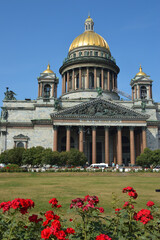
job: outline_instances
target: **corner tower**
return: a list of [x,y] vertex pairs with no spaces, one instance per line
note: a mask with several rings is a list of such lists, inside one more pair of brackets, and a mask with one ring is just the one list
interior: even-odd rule
[[118,101],[119,97],[116,92],[112,92],[112,90],[117,87],[117,76],[120,70],[111,54],[109,46],[105,39],[95,32],[94,31],[94,24],[93,19],[89,16],[85,22],[85,31],[76,38],[75,38],[70,46],[67,58],[64,61],[59,71],[62,76],[62,98],[76,99],[81,98],[85,99],[90,98],[97,98],[97,89],[101,88],[103,93],[101,94],[107,99],[114,99]]
[[131,84],[132,90],[132,99],[133,101],[139,103],[137,102],[146,101],[148,103],[152,102],[153,101],[152,94],[152,82],[153,82],[147,74],[142,71],[142,69],[141,64],[139,70],[139,71],[131,81],[130,86]]
[[37,78],[38,80],[38,99],[43,99],[43,101],[49,101],[49,99],[53,98],[57,98],[57,86],[59,82],[59,80],[56,76],[56,75],[50,68],[50,64],[48,64],[47,67],[48,68],[39,75],[41,76]]

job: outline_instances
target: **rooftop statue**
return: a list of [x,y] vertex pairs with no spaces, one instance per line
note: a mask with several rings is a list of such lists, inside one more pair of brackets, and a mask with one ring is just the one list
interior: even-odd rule
[[100,86],[98,89],[97,87],[98,96],[101,96],[103,92],[103,91]]
[[6,92],[4,92],[5,96],[4,100],[16,100],[15,96],[13,95],[17,95],[12,91],[10,90],[9,92],[8,89],[10,88],[6,87]]
[[142,112],[145,112],[146,106],[146,100],[144,99],[143,98],[141,104]]
[[3,108],[1,114],[1,116],[3,120],[7,120],[8,116],[8,112],[6,108]]
[[60,110],[61,108],[60,104],[60,100],[59,99],[55,99],[54,102],[54,107],[56,110]]

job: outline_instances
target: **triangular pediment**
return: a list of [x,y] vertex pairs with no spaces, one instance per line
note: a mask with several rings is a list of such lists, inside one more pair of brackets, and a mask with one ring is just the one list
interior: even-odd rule
[[137,120],[141,119],[146,120],[149,116],[138,112],[132,109],[130,109],[119,104],[112,102],[114,101],[105,100],[100,98],[98,99],[79,104],[71,108],[66,109],[50,115],[53,118],[60,118],[69,119],[73,118],[80,119],[84,118],[85,119],[137,119]]

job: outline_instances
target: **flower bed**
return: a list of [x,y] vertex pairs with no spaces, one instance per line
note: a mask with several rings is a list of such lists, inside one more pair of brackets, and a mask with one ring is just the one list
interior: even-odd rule
[[56,198],[49,199],[49,203],[52,208],[44,213],[30,215],[28,210],[34,208],[34,202],[30,199],[24,199],[18,198],[11,201],[1,203],[0,206],[1,211],[0,216],[0,239],[5,240],[14,240],[12,239],[20,240],[24,239],[33,240],[44,239],[67,240],[71,239],[88,240],[100,240],[137,239],[160,239],[160,215],[158,211],[159,210],[152,201],[148,201],[144,209],[139,210],[135,210],[136,200],[139,194],[130,186],[123,188],[122,192],[127,195],[127,199],[124,202],[124,206],[118,206],[118,198],[114,194],[113,197],[114,216],[106,216],[103,208],[99,204],[99,198],[96,196],[90,196],[88,195],[83,198],[77,198],[72,200],[70,206],[70,210],[74,217],[72,218],[65,216],[62,211],[62,207]]

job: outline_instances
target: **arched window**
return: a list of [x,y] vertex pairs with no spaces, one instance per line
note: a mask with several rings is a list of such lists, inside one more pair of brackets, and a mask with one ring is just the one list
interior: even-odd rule
[[94,88],[94,75],[91,71],[89,74],[89,88],[92,89]]
[[79,74],[77,74],[76,77],[76,89],[79,89]]
[[50,96],[50,90],[51,88],[49,84],[46,84],[44,87],[44,96],[45,98],[49,98]]
[[145,99],[147,96],[147,90],[145,86],[141,86],[141,99]]
[[17,144],[17,148],[24,148],[24,143],[22,142],[18,142]]

